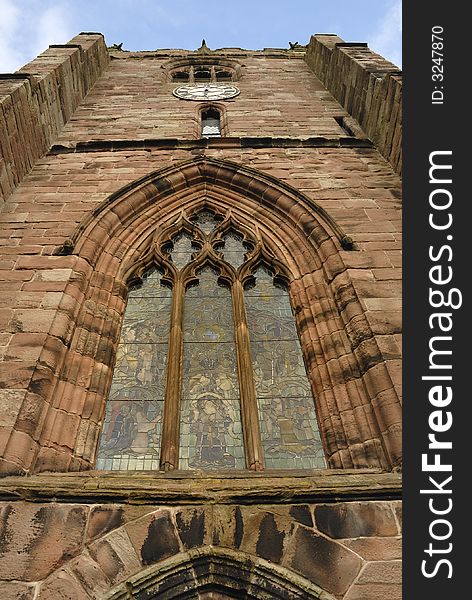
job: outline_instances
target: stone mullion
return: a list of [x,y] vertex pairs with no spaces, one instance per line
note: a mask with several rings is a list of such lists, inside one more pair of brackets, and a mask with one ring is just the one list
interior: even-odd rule
[[263,455],[259,423],[256,391],[253,376],[253,368],[251,356],[249,334],[244,304],[244,290],[241,281],[235,280],[232,287],[233,312],[236,343],[237,364],[240,392],[241,414],[246,462],[248,469],[256,471],[263,470]]
[[166,472],[178,468],[179,452],[180,418],[180,398],[182,374],[183,334],[183,311],[185,287],[180,277],[174,283],[172,298],[171,323],[169,338],[166,380],[161,447],[160,468]]

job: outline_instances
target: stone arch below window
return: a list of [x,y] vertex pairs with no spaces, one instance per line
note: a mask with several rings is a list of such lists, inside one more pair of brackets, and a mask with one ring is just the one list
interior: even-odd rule
[[[176,598],[201,598],[205,592],[219,592],[230,598],[258,599],[262,598],[312,600],[332,600],[345,597],[353,586],[363,566],[363,560],[342,541],[317,531],[313,518],[317,516],[308,505],[279,506],[276,512],[265,506],[254,507],[234,505],[194,505],[163,508],[122,506],[95,505],[90,516],[86,546],[72,546],[60,562],[44,561],[40,567],[39,597],[57,598],[68,589],[71,598],[99,598],[106,600]],[[53,532],[37,530],[36,539],[44,548],[44,539],[49,540]],[[378,505],[372,507],[372,514],[385,515],[385,509]],[[31,517],[35,516],[44,509],[30,509]],[[86,508],[78,504],[75,509],[79,515]],[[362,511],[363,504],[352,507],[351,511]]]
[[201,547],[172,557],[142,571],[115,587],[104,596],[104,600],[125,600],[130,597],[140,597],[140,593],[150,600],[156,600],[164,595],[167,600],[176,600],[182,597],[221,600],[229,600],[239,598],[250,600],[264,599],[268,597],[282,600],[288,598],[303,600],[334,600],[334,596],[325,591],[313,582],[286,568],[263,559],[228,549],[209,547]]
[[231,209],[242,224],[246,223],[257,230],[276,257],[286,265],[291,277],[289,289],[308,373],[317,404],[320,430],[330,468],[353,468],[374,467],[389,470],[401,463],[401,407],[383,357],[371,330],[342,257],[342,248],[347,246],[347,236],[329,215],[309,198],[273,177],[229,161],[200,158],[152,173],[113,194],[83,219],[75,234],[58,252],[76,255],[75,267],[32,378],[29,390],[6,448],[2,468],[5,472],[74,471],[92,468],[113,368],[113,361],[130,279],[150,247],[157,228],[177,217],[182,208],[194,210],[206,206],[214,210]]

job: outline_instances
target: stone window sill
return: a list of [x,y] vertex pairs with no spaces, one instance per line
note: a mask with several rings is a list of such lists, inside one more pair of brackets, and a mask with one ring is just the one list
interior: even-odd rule
[[200,504],[204,503],[225,504],[260,504],[333,502],[355,500],[397,500],[401,498],[401,475],[397,473],[384,473],[377,469],[334,470],[279,471],[251,472],[246,471],[204,472],[189,471],[157,472],[135,471],[131,472],[115,471],[111,472],[91,471],[76,473],[44,473],[27,477],[6,477],[0,480],[0,500],[20,500],[42,502],[105,502],[143,504]]

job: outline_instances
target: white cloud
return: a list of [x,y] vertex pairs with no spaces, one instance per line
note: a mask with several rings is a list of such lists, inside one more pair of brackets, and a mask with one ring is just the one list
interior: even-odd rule
[[21,52],[14,47],[15,36],[19,23],[20,17],[20,13],[11,0],[0,0],[0,13],[1,17],[0,22],[0,71],[8,72],[17,69],[21,58]]
[[66,43],[74,36],[75,32],[69,22],[66,8],[62,5],[55,5],[46,9],[39,17],[36,40],[33,49],[35,55],[41,53],[51,44],[59,44]]
[[20,2],[21,10],[17,9],[18,3],[11,0],[0,0],[0,72],[14,72],[46,49],[50,44],[59,43],[65,43],[76,33],[68,16],[68,2],[51,1],[47,2]]
[[401,0],[395,0],[390,5],[384,16],[378,24],[377,28],[369,39],[369,46],[375,52],[383,56],[401,68],[402,57],[401,52],[402,26],[402,4]]

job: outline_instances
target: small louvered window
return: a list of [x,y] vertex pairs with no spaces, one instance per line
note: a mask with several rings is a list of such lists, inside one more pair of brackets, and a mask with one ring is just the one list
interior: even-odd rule
[[202,137],[206,138],[211,137],[221,137],[220,115],[218,111],[214,109],[210,109],[202,113]]

